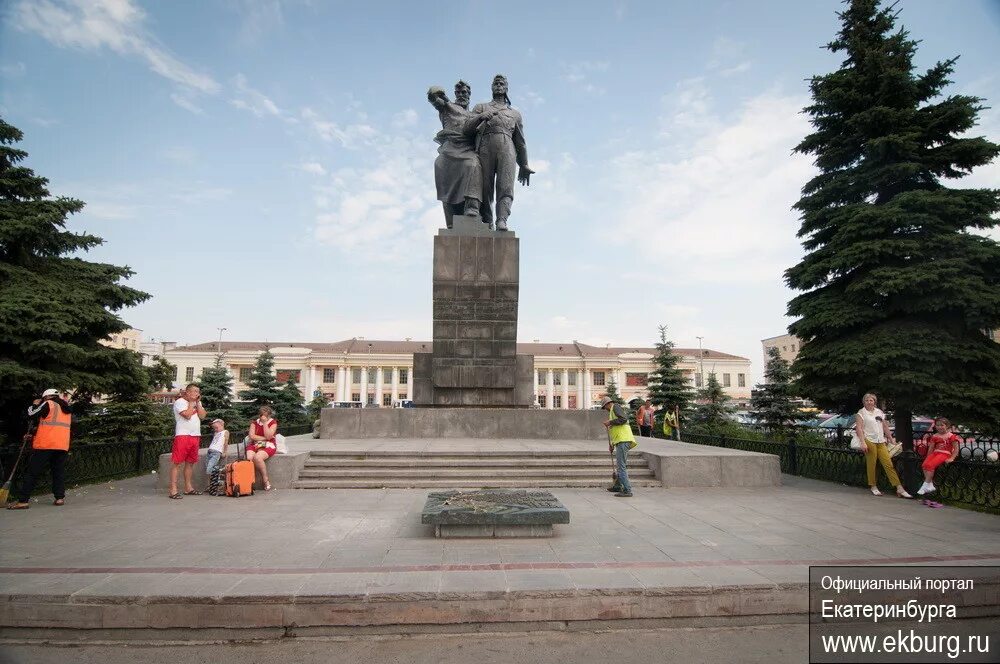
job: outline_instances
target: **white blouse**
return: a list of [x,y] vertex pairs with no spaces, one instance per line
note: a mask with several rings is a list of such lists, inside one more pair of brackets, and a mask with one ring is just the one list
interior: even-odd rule
[[864,436],[866,440],[878,443],[886,443],[884,430],[882,424],[886,417],[884,412],[877,408],[869,412],[864,406],[856,413],[862,418]]

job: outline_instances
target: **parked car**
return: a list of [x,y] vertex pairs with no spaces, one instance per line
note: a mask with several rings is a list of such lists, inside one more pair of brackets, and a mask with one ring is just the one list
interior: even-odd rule
[[359,401],[332,401],[329,403],[329,407],[334,408],[362,408],[363,404]]
[[403,399],[394,401],[392,407],[395,408],[414,408],[415,406],[412,400],[407,399]]

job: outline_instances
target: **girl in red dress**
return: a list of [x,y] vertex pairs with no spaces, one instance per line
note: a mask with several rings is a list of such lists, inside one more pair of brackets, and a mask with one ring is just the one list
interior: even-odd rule
[[934,426],[936,433],[929,438],[926,457],[922,465],[925,481],[917,492],[918,495],[923,495],[937,491],[932,481],[937,467],[944,463],[951,463],[958,456],[961,439],[957,434],[951,432],[951,422],[945,417],[935,419]]
[[273,416],[273,410],[269,405],[260,406],[258,418],[250,423],[248,434],[251,442],[247,447],[247,459],[254,463],[264,482],[264,490],[269,492],[271,488],[265,462],[277,452],[275,437],[277,432],[278,422]]

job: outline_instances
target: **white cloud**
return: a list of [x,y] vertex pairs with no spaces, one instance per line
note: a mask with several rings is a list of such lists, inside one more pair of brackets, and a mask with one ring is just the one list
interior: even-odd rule
[[411,108],[409,108],[393,115],[392,122],[392,126],[398,129],[413,127],[418,123],[419,117],[417,111]]
[[195,164],[198,159],[198,151],[192,146],[174,145],[163,149],[160,154],[166,160],[181,165],[187,166]]
[[145,13],[130,0],[21,0],[12,10],[12,22],[17,29],[37,34],[59,47],[93,51],[107,48],[118,54],[136,56],[145,61],[154,72],[181,86],[207,93],[214,93],[220,88],[211,76],[196,71],[173,56],[144,28]]
[[320,163],[316,162],[307,162],[300,165],[300,169],[305,172],[317,175],[322,176],[326,175],[327,171]]
[[706,68],[718,71],[722,76],[726,77],[745,72],[751,68],[751,63],[745,56],[746,45],[742,42],[738,42],[722,35],[713,42],[712,52]]
[[564,80],[578,87],[589,94],[604,94],[606,90],[591,80],[594,74],[602,74],[610,71],[610,63],[606,61],[578,61],[574,62],[561,64]]
[[324,142],[339,142],[343,147],[352,148],[366,145],[370,145],[380,138],[380,134],[372,125],[365,123],[357,123],[342,127],[337,123],[324,118],[311,108],[307,107],[301,111],[301,117],[307,124]]
[[399,129],[390,134],[366,125],[363,131],[352,125],[342,129],[334,122],[320,119],[313,111],[303,116],[325,140],[338,142],[346,147],[364,145],[365,150],[359,153],[360,165],[353,168],[343,168],[330,173],[326,182],[315,189],[317,210],[314,236],[319,242],[329,245],[356,259],[378,258],[408,263],[430,257],[414,253],[414,247],[429,247],[427,240],[443,223],[443,213],[439,202],[434,198],[433,162],[436,155],[433,145],[426,137],[418,136],[409,129]]
[[259,118],[268,116],[279,117],[283,116],[282,110],[268,97],[259,91],[249,86],[246,76],[240,72],[234,79],[234,83],[237,93],[237,97],[230,100],[233,106],[250,112]]
[[138,214],[139,210],[139,206],[98,199],[87,201],[83,211],[85,216],[101,220],[110,221],[117,221],[135,218]]
[[7,78],[17,78],[25,75],[27,71],[26,65],[22,62],[18,61],[18,62],[0,65],[0,76]]
[[171,93],[170,98],[176,105],[188,111],[197,115],[204,115],[204,110],[196,104],[188,94],[180,91]]
[[646,239],[635,248],[653,263],[655,273],[678,282],[704,282],[736,284],[780,281],[782,271],[796,260],[800,250],[795,236],[800,221],[790,208],[813,170],[808,157],[790,154],[792,147],[810,130],[806,117],[799,112],[808,100],[771,91],[745,101],[734,117],[724,118],[713,113],[710,98],[699,85],[686,84],[676,103],[661,123],[669,130],[650,148],[621,155],[614,161],[615,182],[622,199],[630,202],[619,212],[618,236],[627,243],[638,237]]

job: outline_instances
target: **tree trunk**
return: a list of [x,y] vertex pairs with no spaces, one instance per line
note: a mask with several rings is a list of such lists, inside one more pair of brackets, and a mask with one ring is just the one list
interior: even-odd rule
[[913,451],[912,412],[911,407],[899,407],[894,411],[895,425],[895,439],[902,444],[905,451]]

